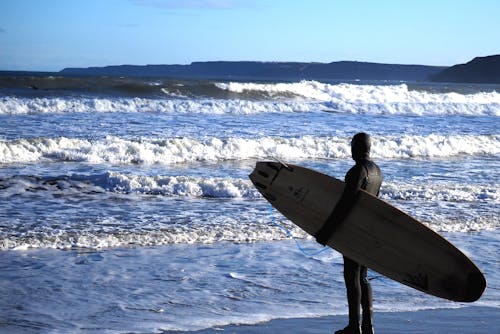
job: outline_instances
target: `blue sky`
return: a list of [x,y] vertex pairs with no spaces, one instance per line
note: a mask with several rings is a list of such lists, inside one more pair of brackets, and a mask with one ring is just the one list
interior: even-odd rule
[[0,70],[59,70],[65,67],[79,67],[127,64],[188,64],[194,61],[231,60],[328,62],[346,60],[407,64],[448,65],[467,62],[474,57],[500,53],[500,1],[496,0],[305,0],[56,0],[0,0]]

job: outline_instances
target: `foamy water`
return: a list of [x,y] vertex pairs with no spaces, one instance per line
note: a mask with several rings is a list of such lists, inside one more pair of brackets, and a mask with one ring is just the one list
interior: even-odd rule
[[345,113],[352,113],[422,115],[469,115],[474,116],[485,115],[500,116],[500,92],[478,92],[470,94],[460,94],[455,92],[439,93],[423,91],[409,90],[407,85],[377,85],[329,84],[312,81],[303,81],[296,83],[277,83],[269,84],[247,83],[214,83],[214,88],[235,93],[235,98],[227,99],[184,96],[180,94],[164,91],[166,99],[157,98],[91,97],[58,96],[26,98],[22,97],[6,96],[0,98],[0,114],[52,113],[77,112],[152,112],[175,113],[226,114],[245,114],[287,112],[308,112],[321,110]]
[[[500,307],[497,253],[499,222],[500,94],[488,86],[377,84],[324,83],[309,81],[290,83],[195,82],[141,82],[136,94],[112,91],[96,93],[70,80],[53,79],[60,86],[37,90],[0,88],[0,262],[7,264],[0,272],[0,294],[9,298],[0,307],[1,320],[11,328],[24,328],[28,332],[157,332],[163,330],[192,330],[234,323],[251,323],[283,317],[316,316],[345,313],[340,253],[322,250],[312,238],[274,211],[247,179],[257,160],[279,159],[312,168],[341,179],[351,165],[349,141],[353,134],[363,130],[373,135],[372,155],[384,173],[381,198],[422,221],[427,226],[445,235],[475,261],[485,274],[490,288],[477,305]],[[464,306],[424,295],[373,274],[377,311],[395,311]],[[290,235],[312,255],[305,256]]]
[[[198,161],[222,161],[273,157],[291,159],[336,158],[349,159],[351,153],[347,137],[319,137],[307,136],[295,138],[274,138],[270,137],[250,138],[219,138],[215,137],[201,139],[185,137],[159,140],[128,140],[116,137],[108,137],[102,140],[79,139],[62,137],[50,138],[23,139],[0,142],[1,163],[22,163],[44,161],[69,161],[99,163],[105,162],[131,164],[135,163],[156,164],[169,164]],[[399,137],[389,136],[375,138],[372,152],[373,158],[409,158],[452,157],[462,155],[497,155],[500,151],[500,136],[496,135],[489,136],[457,135],[446,136],[434,134],[427,136],[410,136],[406,135]]]

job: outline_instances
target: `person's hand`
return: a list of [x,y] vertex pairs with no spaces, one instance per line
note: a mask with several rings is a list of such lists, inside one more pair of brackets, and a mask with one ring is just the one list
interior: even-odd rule
[[327,243],[331,235],[331,231],[328,230],[324,228],[321,228],[314,236],[317,242],[324,246],[326,246]]

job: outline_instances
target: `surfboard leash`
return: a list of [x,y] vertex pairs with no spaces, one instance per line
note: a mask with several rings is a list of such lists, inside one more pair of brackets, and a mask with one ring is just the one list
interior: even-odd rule
[[[270,205],[270,211],[271,223],[278,227],[283,231],[284,231],[286,235],[294,241],[298,249],[305,257],[311,258],[319,254],[329,249],[325,247],[319,250],[309,253],[293,235],[291,231],[277,221],[274,215],[273,209],[274,211],[274,209],[272,205]],[[369,282],[375,281],[384,280],[384,277],[381,275],[373,275],[375,276],[367,277],[367,278]]]
[[288,165],[288,164],[284,162],[284,161],[279,158],[275,156],[271,156],[273,157],[271,158],[275,160],[287,169],[291,171],[293,171],[293,168],[289,166]]
[[315,251],[311,253],[307,252],[306,250],[297,239],[293,236],[292,232],[277,221],[273,213],[273,208],[271,204],[270,207],[270,211],[271,223],[272,223],[281,229],[289,237],[294,241],[299,251],[305,256],[310,258],[319,254],[327,250],[328,249],[327,247],[323,247],[322,249]]

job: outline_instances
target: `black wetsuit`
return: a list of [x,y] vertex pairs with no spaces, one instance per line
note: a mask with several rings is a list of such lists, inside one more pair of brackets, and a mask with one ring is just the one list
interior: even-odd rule
[[[324,225],[316,235],[317,241],[325,245],[331,235],[335,233],[335,229],[345,218],[355,203],[359,190],[362,189],[374,195],[378,196],[382,180],[382,175],[380,169],[369,157],[369,146],[361,148],[353,147],[353,157],[357,163],[347,173],[345,177],[346,186],[341,198]],[[344,278],[347,292],[347,296],[349,308],[349,324],[344,331],[338,331],[338,333],[351,333],[350,328],[359,328],[360,305],[363,311],[362,326],[365,333],[369,333],[373,332],[372,321],[372,291],[371,286],[367,278],[367,268],[344,256]],[[356,334],[356,329],[351,332]],[[367,220],[366,224],[371,223]]]
[[[372,318],[373,314],[372,305],[372,291],[371,286],[367,278],[367,268],[344,256],[344,278],[347,292],[347,296],[349,308],[349,324],[359,324],[360,305],[363,311],[362,325],[363,333],[368,333],[372,326]],[[378,166],[371,160],[364,159],[358,162],[357,161],[355,166],[348,171],[345,178],[347,195],[357,192],[360,188],[365,190],[374,195],[378,196],[382,180],[382,175]]]

